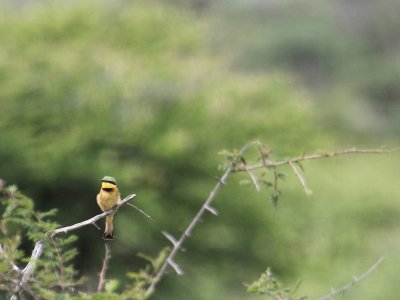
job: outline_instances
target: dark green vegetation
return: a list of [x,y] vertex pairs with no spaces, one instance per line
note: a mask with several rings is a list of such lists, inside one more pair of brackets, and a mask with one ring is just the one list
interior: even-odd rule
[[[217,168],[223,159],[216,154],[222,149],[239,148],[251,140],[260,139],[280,158],[356,145],[370,147],[398,144],[400,98],[398,1],[385,0],[378,3],[371,1],[274,2],[254,1],[172,1],[168,4],[154,1],[116,1],[112,5],[102,1],[58,4],[52,2],[20,7],[2,1],[0,23],[0,177],[35,199],[35,207],[43,211],[58,208],[57,224],[70,225],[99,213],[95,198],[101,177],[108,175],[115,177],[123,196],[136,192],[135,203],[152,216],[151,222],[130,207],[119,210],[115,221],[116,233],[108,277],[126,281],[126,273],[139,270],[147,262],[136,255],[139,251],[155,257],[168,242],[160,233],[164,229],[178,236],[187,225],[215,183],[214,176],[222,174]],[[250,186],[239,186],[245,174],[234,175],[218,196],[215,205],[221,214],[216,218],[207,215],[185,246],[186,251],[178,254],[177,260],[186,274],[181,279],[170,272],[158,286],[154,299],[206,299],[251,299],[242,283],[252,281],[269,266],[287,286],[294,286],[301,277],[300,294],[307,294],[312,299],[350,280],[352,275],[364,270],[382,255],[387,256],[383,266],[347,295],[348,299],[397,299],[400,289],[393,281],[398,277],[399,225],[398,155],[349,157],[305,163],[305,176],[314,194],[308,199],[290,168],[282,169],[289,176],[281,183],[282,199],[276,212],[267,191],[257,192]],[[76,232],[79,253],[74,262],[79,274],[88,278],[81,290],[95,290],[104,252],[102,233],[92,226]],[[25,240],[22,249],[28,257],[34,245]]]

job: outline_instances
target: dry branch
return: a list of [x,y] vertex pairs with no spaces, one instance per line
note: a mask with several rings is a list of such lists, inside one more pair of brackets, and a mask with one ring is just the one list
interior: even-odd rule
[[[218,179],[217,183],[202,206],[178,240],[175,239],[171,234],[164,232],[163,233],[172,244],[174,246],[160,269],[154,278],[151,284],[148,288],[146,292],[146,296],[149,297],[154,291],[157,284],[161,279],[166,272],[169,266],[173,268],[178,275],[183,275],[183,272],[179,266],[174,260],[175,255],[179,250],[184,242],[191,234],[194,228],[201,219],[206,210],[215,215],[217,214],[216,210],[210,205],[223,185],[225,185],[227,180],[234,168],[236,164],[239,160],[235,159],[227,169],[220,179]],[[242,154],[248,148],[250,143],[241,149],[240,154]]]
[[60,233],[67,233],[71,231],[75,230],[88,225],[93,225],[97,227],[96,222],[101,219],[115,212],[123,205],[129,201],[137,195],[133,194],[132,194],[123,199],[120,204],[109,210],[95,216],[87,220],[68,226],[56,229],[56,230],[45,233],[51,237],[53,237]]
[[107,241],[105,241],[105,253],[101,271],[99,274],[99,281],[97,289],[97,292],[101,292],[104,288],[106,280],[106,274],[108,269],[109,261],[111,257],[111,250],[109,245]]
[[236,168],[235,171],[236,172],[250,171],[263,168],[274,168],[292,163],[297,163],[303,161],[309,160],[313,160],[327,158],[335,158],[339,156],[347,155],[352,154],[385,154],[392,153],[400,151],[400,147],[389,149],[382,148],[370,149],[359,149],[355,147],[351,147],[353,148],[348,148],[343,150],[331,152],[319,153],[306,155],[302,155],[297,157],[281,160],[273,161],[265,159],[261,162],[257,164],[251,165],[247,165],[246,168]]

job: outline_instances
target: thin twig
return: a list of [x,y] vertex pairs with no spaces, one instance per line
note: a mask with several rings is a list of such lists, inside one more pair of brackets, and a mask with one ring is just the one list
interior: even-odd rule
[[[63,279],[64,275],[64,265],[63,258],[57,245],[57,244],[53,238],[50,238],[53,246],[55,249],[57,257],[59,262],[60,274]],[[62,294],[64,291],[65,286],[63,281],[61,280],[59,275],[56,270],[56,275],[58,279]]]
[[382,148],[372,149],[359,149],[355,147],[351,147],[353,148],[348,148],[343,150],[331,152],[310,154],[308,155],[302,155],[297,157],[281,160],[273,161],[269,160],[265,160],[260,163],[252,165],[247,165],[246,168],[235,168],[234,172],[250,171],[263,168],[273,168],[291,163],[296,163],[302,161],[319,159],[326,158],[332,158],[345,155],[354,154],[385,154],[392,153],[400,151],[400,147],[389,149]]
[[152,220],[153,220],[150,215],[149,215],[141,209],[138,207],[130,203],[128,203],[126,204],[132,207],[137,210],[148,218]]
[[248,169],[246,165],[244,165],[245,170],[248,174],[258,193],[260,191],[260,187],[257,180],[256,176],[252,173],[252,171]]
[[321,300],[327,300],[332,298],[339,294],[343,294],[348,290],[354,285],[363,280],[367,277],[381,264],[384,259],[383,255],[382,257],[363,274],[358,277],[353,277],[352,281],[348,283],[342,287],[338,289],[332,289],[332,291],[328,294],[318,299]]
[[99,281],[97,289],[97,292],[100,292],[105,289],[104,288],[106,280],[106,274],[108,269],[109,261],[111,257],[111,250],[109,245],[108,242],[105,242],[105,253],[101,271],[99,274]]
[[305,179],[300,172],[296,167],[292,161],[289,161],[288,163],[293,170],[295,174],[298,178],[300,182],[304,189],[306,195],[309,196],[313,193],[312,192],[308,187],[306,183]]
[[[28,263],[25,268],[20,271],[20,278],[17,283],[10,300],[18,300],[20,291],[24,288],[24,286],[27,282],[34,271],[38,260],[42,254],[44,246],[44,239],[41,239],[36,243],[29,262]],[[96,221],[97,221],[109,215],[118,211],[118,209],[136,196],[135,194],[131,194],[124,198],[119,204],[115,206],[111,209],[93,217],[87,220],[68,226],[60,228],[48,232],[44,235],[52,238],[56,235],[62,233],[67,233],[71,231],[75,230],[88,225],[94,225]]]

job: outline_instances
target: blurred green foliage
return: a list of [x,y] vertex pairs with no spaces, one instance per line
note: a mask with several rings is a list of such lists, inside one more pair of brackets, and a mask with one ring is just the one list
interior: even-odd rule
[[[393,15],[398,2],[386,0],[387,5],[369,1],[365,7],[357,1],[311,3],[287,1],[283,3],[256,1],[194,1],[156,1],[67,1],[62,4],[51,1],[21,5],[3,0],[0,15],[0,177],[14,184],[34,199],[40,209],[58,208],[59,223],[66,225],[78,222],[99,212],[95,199],[100,179],[105,175],[114,176],[123,195],[137,193],[137,204],[154,218],[149,222],[134,210],[122,209],[116,217],[116,239],[113,243],[109,277],[125,280],[125,273],[137,271],[147,263],[134,253],[141,252],[156,255],[167,243],[160,232],[165,229],[177,236],[190,221],[213,186],[221,159],[217,154],[220,150],[239,148],[253,139],[263,140],[278,158],[353,144],[372,145],[397,142],[398,124],[398,41],[395,37],[399,19]],[[399,158],[391,156],[386,158],[355,158],[307,164],[305,177],[314,193],[310,201],[302,193],[302,188],[290,169],[283,169],[288,175],[281,188],[283,201],[275,212],[267,192],[257,193],[249,187],[239,185],[245,174],[235,175],[217,198],[218,218],[206,216],[177,258],[186,275],[182,279],[169,274],[160,284],[153,299],[223,299],[243,299],[247,297],[242,283],[271,266],[288,286],[302,277],[301,293],[316,297],[360,270],[383,254],[398,262],[392,255],[400,248],[394,241],[398,228],[396,223],[397,173],[394,167]],[[93,227],[79,230],[77,265],[81,275],[88,277],[87,290],[94,290],[103,255],[102,234]],[[352,298],[376,299],[384,293],[386,299],[399,293],[397,285],[387,284],[387,278],[395,278],[396,270],[388,265],[374,282],[373,289],[357,287]]]
[[0,296],[4,299],[9,298],[15,290],[17,281],[24,277],[19,273],[25,268],[17,265],[27,264],[30,259],[30,254],[25,256],[21,248],[21,243],[29,241],[29,245],[33,247],[33,244],[41,242],[45,250],[40,260],[35,261],[34,275],[23,288],[25,296],[31,297],[37,299],[55,299],[58,292],[63,292],[67,293],[73,291],[79,283],[79,279],[73,266],[72,262],[77,253],[76,249],[71,246],[76,239],[76,236],[72,235],[64,239],[58,238],[45,238],[45,233],[55,229],[59,225],[49,219],[57,213],[55,209],[45,212],[35,211],[33,201],[17,190],[16,186],[8,186],[10,187],[0,189],[0,211],[2,212],[0,224],[0,253],[1,257],[0,270]]

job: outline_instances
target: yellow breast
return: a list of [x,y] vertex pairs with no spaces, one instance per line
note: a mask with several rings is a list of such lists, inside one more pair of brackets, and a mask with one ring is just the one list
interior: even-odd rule
[[105,191],[101,189],[99,194],[98,197],[98,202],[100,202],[99,204],[103,210],[108,210],[110,209],[120,202],[120,196],[118,190],[114,189],[113,191],[109,192]]

